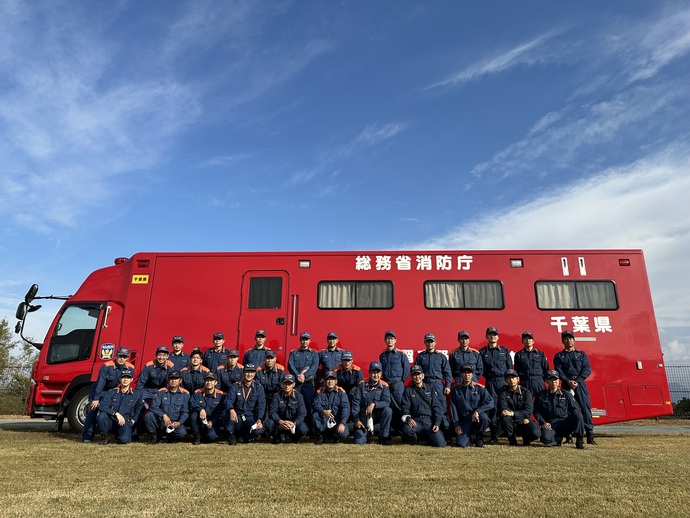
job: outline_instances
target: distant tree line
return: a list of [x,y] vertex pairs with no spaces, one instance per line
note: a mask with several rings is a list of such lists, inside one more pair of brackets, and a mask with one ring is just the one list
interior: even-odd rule
[[0,415],[18,415],[25,414],[28,404],[31,370],[39,352],[32,346],[14,338],[13,331],[5,318],[0,321]]

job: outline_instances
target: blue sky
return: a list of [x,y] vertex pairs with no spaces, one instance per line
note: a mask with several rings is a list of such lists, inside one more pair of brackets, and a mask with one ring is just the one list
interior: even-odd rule
[[[409,248],[506,249],[573,248],[643,248],[667,362],[690,362],[690,277],[685,270],[690,252],[690,218],[686,204],[690,183],[690,11],[686,2],[357,2],[0,2],[0,315],[14,324],[14,310],[31,283],[39,283],[42,295],[73,293],[88,273],[138,251],[344,250]],[[57,306],[32,314],[27,333],[42,338]]]

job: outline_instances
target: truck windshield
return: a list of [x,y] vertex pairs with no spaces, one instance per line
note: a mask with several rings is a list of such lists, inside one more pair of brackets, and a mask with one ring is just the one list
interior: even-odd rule
[[85,360],[90,358],[100,311],[100,304],[69,305],[63,312],[51,338],[47,358],[47,364],[53,364]]

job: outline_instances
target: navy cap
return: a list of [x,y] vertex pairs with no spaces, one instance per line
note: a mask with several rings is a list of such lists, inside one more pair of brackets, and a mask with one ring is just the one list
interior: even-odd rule
[[172,343],[179,342],[184,342],[184,340],[183,336],[179,335],[174,335],[172,339]]
[[337,375],[334,371],[330,370],[332,371],[328,371],[324,377],[324,379],[332,378],[337,379]]
[[300,339],[310,339],[310,333],[305,331],[300,334]]
[[119,347],[117,350],[117,356],[121,356],[128,357],[130,356],[130,349],[126,347]]
[[282,382],[285,383],[295,383],[295,378],[293,375],[289,374],[285,375]]
[[396,333],[392,330],[387,330],[385,333],[384,338],[388,337],[389,336],[393,336],[391,337],[397,338]]
[[488,327],[486,330],[485,336],[492,333],[499,334],[498,329],[495,327]]
[[424,335],[424,341],[432,341],[436,342],[436,338],[434,334],[430,333],[428,333]]
[[463,364],[461,367],[461,372],[467,371],[472,372],[474,372],[474,368],[472,364]]
[[228,357],[239,357],[239,351],[236,349],[230,349],[228,353]]
[[371,362],[369,366],[369,371],[376,371],[374,370],[382,371],[382,364],[379,362],[373,361],[375,362]]
[[256,371],[257,369],[256,365],[252,363],[248,363],[244,365],[243,370],[246,371]]
[[204,378],[205,380],[210,379],[217,380],[217,378],[215,374],[211,372],[207,372]]
[[341,360],[352,360],[353,358],[352,352],[350,351],[343,351],[341,356]]
[[156,350],[156,353],[163,352],[168,353],[169,355],[169,350],[167,346],[163,345],[159,345]]
[[556,378],[557,379],[559,378],[559,374],[558,371],[554,370],[548,370],[547,372],[546,379]]
[[224,334],[221,332],[215,332],[213,336],[213,340],[220,339],[224,339]]
[[410,372],[412,374],[423,374],[423,370],[421,366],[417,365],[415,365],[411,367]]
[[179,379],[183,376],[181,376],[181,372],[178,370],[171,370],[168,374],[168,379]]
[[565,331],[563,331],[561,335],[562,339],[566,337],[569,337],[574,338],[574,334],[571,331],[567,330]]
[[276,358],[276,356],[277,356],[275,351],[270,349],[267,349],[265,353],[265,357]]
[[526,331],[522,333],[521,338],[523,339],[527,337],[527,338],[531,338],[534,339],[534,338],[531,332],[527,331]]
[[505,371],[504,378],[511,377],[520,377],[515,369],[509,369]]
[[119,376],[120,378],[124,377],[128,377],[133,378],[134,372],[134,370],[128,367],[121,369],[121,371]]
[[327,339],[338,339],[338,335],[334,332],[329,332],[327,336]]
[[259,330],[257,330],[255,334],[255,337],[261,336],[266,337],[267,335],[265,330],[261,329]]
[[201,358],[203,355],[203,354],[200,348],[194,348],[190,354],[190,357],[196,355],[200,356]]
[[462,331],[458,332],[458,339],[463,338],[463,337],[470,338],[470,337],[469,333],[465,330],[460,330]]

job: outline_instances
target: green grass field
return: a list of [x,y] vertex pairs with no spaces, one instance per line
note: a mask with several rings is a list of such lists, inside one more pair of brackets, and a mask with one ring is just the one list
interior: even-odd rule
[[0,516],[22,517],[207,516],[437,516],[690,516],[690,470],[687,463],[690,452],[690,437],[683,435],[614,435],[598,438],[599,445],[580,451],[569,445],[560,448],[491,446],[480,449],[434,449],[424,446],[332,445],[251,443],[230,447],[221,443],[194,447],[187,443],[151,446],[139,443],[125,446],[80,443],[76,434],[51,432],[16,432],[0,430]]

